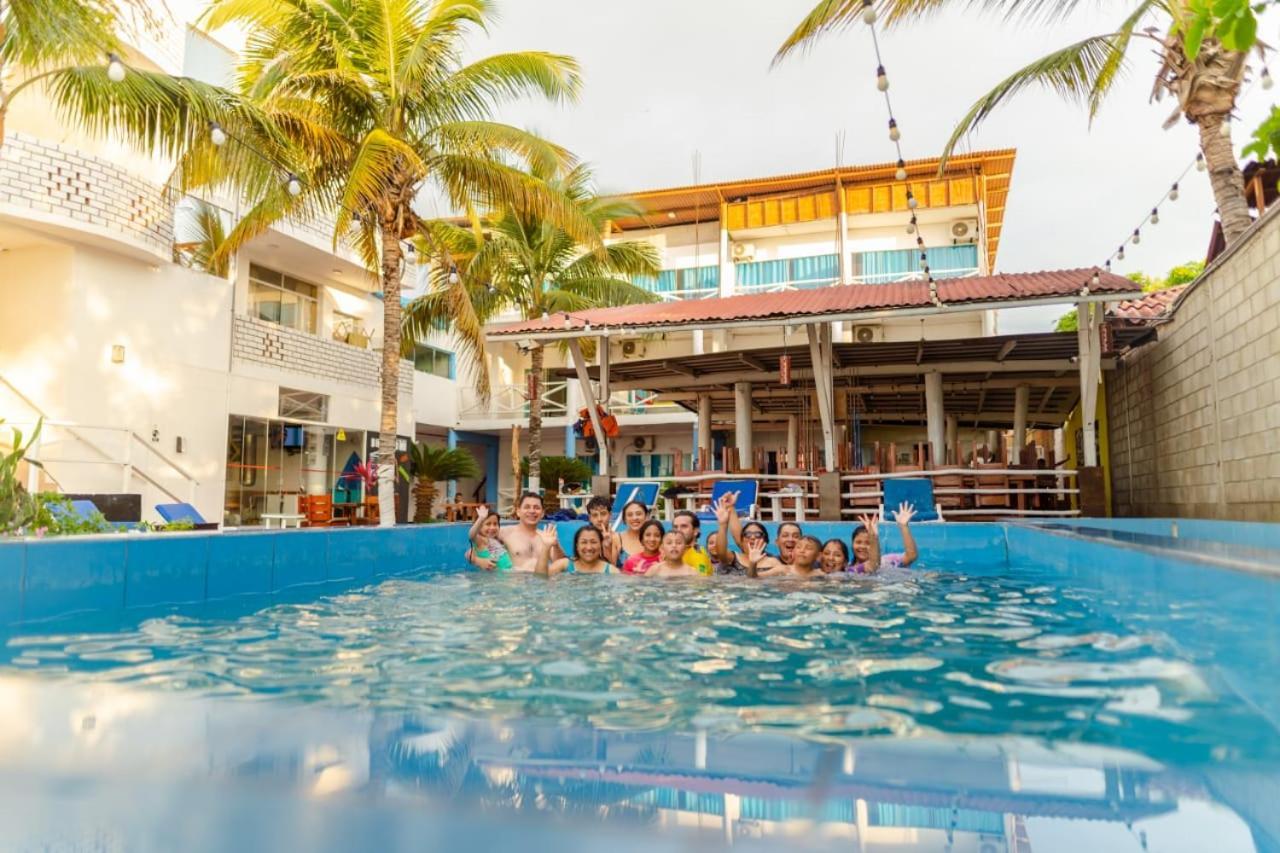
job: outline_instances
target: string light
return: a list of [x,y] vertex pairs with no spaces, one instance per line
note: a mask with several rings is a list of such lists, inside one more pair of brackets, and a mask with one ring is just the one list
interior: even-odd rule
[[1207,167],[1202,152],[1198,152],[1196,156],[1195,165],[1196,170],[1201,172],[1205,171]]
[[877,15],[874,6],[873,0],[864,0],[863,5],[863,11],[862,16],[865,23],[871,25],[875,23]]
[[1230,120],[1230,116],[1225,117],[1220,126],[1219,131],[1220,137],[1227,138],[1231,135]]
[[1179,192],[1178,183],[1174,181],[1168,194],[1169,201],[1177,201],[1179,196]]
[[1122,262],[1125,258],[1124,248],[1122,244],[1117,250],[1114,256],[1118,260]]
[[455,285],[459,283],[460,277],[456,266],[451,268],[448,278],[449,284]]
[[905,166],[905,162],[900,158],[897,162],[897,167],[895,173],[895,179],[899,181],[904,181],[907,177],[907,172]]
[[1159,217],[1157,208],[1152,208],[1149,220],[1152,225],[1157,225],[1159,222]]
[[1269,90],[1275,85],[1267,67],[1263,66],[1261,73],[1260,86],[1265,90]]
[[900,141],[901,135],[895,119],[891,117],[888,122],[889,132],[889,137],[891,141],[896,142]]
[[210,122],[210,139],[213,145],[219,147],[223,146],[227,140],[227,136],[225,132],[217,122]]
[[1137,245],[1141,242],[1141,238],[1139,229],[1135,228],[1131,238],[1133,245]]
[[107,75],[110,80],[117,83],[121,82],[125,79],[126,73],[126,67],[119,56],[113,52],[108,54]]
[[883,64],[877,67],[876,80],[877,89],[882,92],[888,91],[889,83]]
[[287,179],[286,190],[291,196],[296,197],[300,195],[302,191],[302,185],[298,177],[290,172]]

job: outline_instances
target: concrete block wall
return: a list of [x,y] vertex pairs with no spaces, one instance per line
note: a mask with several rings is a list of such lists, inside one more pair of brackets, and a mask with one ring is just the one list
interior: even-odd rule
[[[381,354],[290,329],[252,317],[238,315],[234,317],[232,349],[234,358],[329,380],[370,387],[379,387],[381,372]],[[402,360],[399,378],[399,394],[412,397],[414,382],[413,362]]]
[[1108,404],[1114,509],[1117,515],[1187,517],[1280,521],[1280,341],[1280,218],[1274,208],[1187,290],[1172,320],[1158,329],[1158,340],[1124,357],[1108,380]]
[[0,205],[27,209],[52,219],[61,219],[104,235],[117,236],[122,234],[133,242],[167,259],[171,256],[173,243],[173,201],[163,188],[133,175],[109,161],[18,133],[11,133],[6,136],[0,161]]

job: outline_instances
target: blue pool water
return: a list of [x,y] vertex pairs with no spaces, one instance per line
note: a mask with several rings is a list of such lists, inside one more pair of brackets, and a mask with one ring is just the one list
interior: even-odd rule
[[1193,564],[1143,563],[1129,550],[1023,529],[1007,536],[1007,551],[959,566],[925,552],[925,568],[872,579],[667,581],[428,572],[277,599],[252,598],[176,609],[69,616],[13,627],[0,650],[0,811],[1,849],[92,846],[104,836],[121,849],[466,849],[515,844],[524,849],[720,846],[965,850],[1280,850],[1280,774],[1275,627],[1277,580]]

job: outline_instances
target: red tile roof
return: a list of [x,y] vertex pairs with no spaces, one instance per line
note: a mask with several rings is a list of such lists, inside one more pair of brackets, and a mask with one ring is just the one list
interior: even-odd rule
[[1168,315],[1176,299],[1185,290],[1186,284],[1145,293],[1141,298],[1123,301],[1115,304],[1108,311],[1109,316],[1123,320],[1139,322],[1161,319]]
[[[595,329],[611,328],[692,327],[744,320],[792,319],[877,312],[895,309],[928,308],[931,304],[928,285],[923,280],[872,285],[828,286],[820,288],[697,300],[682,300],[579,311],[567,316],[561,312],[544,319],[494,326],[488,334],[497,337],[582,330],[588,322]],[[1075,296],[1097,271],[1100,283],[1089,288],[1093,294],[1133,293],[1137,286],[1129,279],[1110,273],[1085,268],[1068,270],[1007,274],[937,281],[938,297],[948,306],[994,302],[1031,301]]]

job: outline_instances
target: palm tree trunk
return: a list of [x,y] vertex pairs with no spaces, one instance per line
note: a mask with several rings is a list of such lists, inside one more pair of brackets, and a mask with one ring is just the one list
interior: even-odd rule
[[528,454],[529,466],[529,490],[536,492],[540,489],[540,469],[542,426],[542,393],[544,354],[542,346],[538,345],[532,349],[530,370],[532,374],[528,438],[529,450]]
[[383,217],[381,225],[382,253],[381,274],[383,294],[383,340],[381,374],[381,410],[378,461],[378,495],[380,526],[386,527],[395,525],[394,487],[397,465],[395,452],[398,421],[398,392],[400,368],[401,333],[401,259],[400,231],[395,215]]
[[1201,148],[1208,171],[1215,200],[1217,204],[1224,240],[1229,247],[1250,227],[1252,221],[1244,191],[1243,176],[1235,157],[1229,130],[1223,135],[1224,116],[1216,113],[1199,117],[1196,123],[1199,131]]
[[430,521],[433,508],[437,493],[435,482],[425,477],[420,477],[416,479],[414,523],[426,523]]

